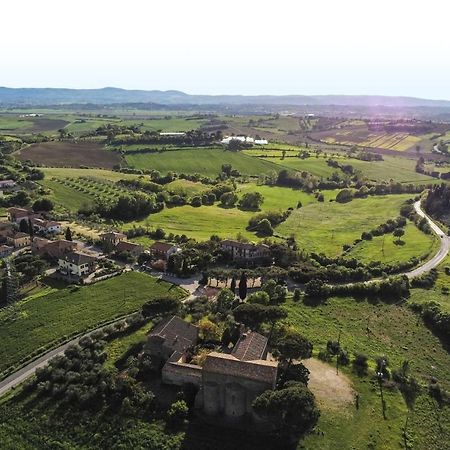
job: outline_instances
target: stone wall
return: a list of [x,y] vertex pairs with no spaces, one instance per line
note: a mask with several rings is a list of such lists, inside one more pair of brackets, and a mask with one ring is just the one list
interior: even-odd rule
[[180,386],[190,383],[198,387],[200,387],[202,379],[202,368],[196,365],[183,363],[173,362],[168,361],[164,366],[162,370],[162,381],[167,384],[170,384]]

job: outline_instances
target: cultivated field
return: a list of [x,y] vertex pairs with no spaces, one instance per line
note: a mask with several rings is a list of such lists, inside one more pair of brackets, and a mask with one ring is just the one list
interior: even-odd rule
[[115,166],[121,164],[122,160],[119,154],[115,152],[108,151],[99,144],[93,143],[75,143],[54,141],[38,144],[34,144],[18,152],[15,156],[22,161],[31,161],[35,164],[53,167],[77,167],[84,166],[111,169]]
[[32,353],[43,347],[72,335],[93,327],[101,323],[137,310],[147,301],[159,296],[172,296],[178,298],[184,297],[184,292],[172,285],[138,272],[130,272],[117,277],[104,281],[91,286],[59,289],[48,289],[34,296],[27,298],[14,306],[0,311],[0,339],[2,343],[0,350],[0,372],[28,357]]
[[233,168],[239,170],[242,174],[255,175],[269,172],[277,169],[277,166],[269,162],[263,161],[238,152],[232,152],[219,149],[207,149],[199,148],[197,149],[188,149],[184,150],[168,151],[160,153],[147,153],[125,154],[125,159],[129,166],[139,169],[154,169],[164,173],[171,171],[190,174],[199,173],[207,176],[216,177],[220,172],[223,164],[232,164]]

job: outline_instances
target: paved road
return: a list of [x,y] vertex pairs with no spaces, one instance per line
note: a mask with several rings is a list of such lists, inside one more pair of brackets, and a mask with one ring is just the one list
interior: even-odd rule
[[434,222],[429,218],[421,208],[420,201],[417,201],[414,205],[415,210],[421,217],[425,217],[433,231],[437,235],[440,242],[440,246],[439,250],[434,257],[412,271],[405,273],[410,279],[424,274],[435,268],[445,259],[449,252],[450,248],[450,239],[444,231]]
[[[78,341],[80,337],[78,337],[50,351],[0,382],[0,397],[12,388],[18,385],[34,373],[37,368],[46,365],[50,359],[64,352],[68,346]],[[445,258],[448,254],[450,249],[450,239],[442,229],[437,225],[421,210],[420,200],[414,204],[415,211],[422,217],[425,217],[433,230],[440,240],[441,245],[439,250],[434,257],[419,267],[405,274],[409,279],[423,274],[438,266]],[[160,273],[155,275],[164,280],[180,286],[187,290],[191,295],[187,298],[193,298],[199,291],[199,276],[192,277],[187,279],[172,277]],[[123,317],[116,321],[124,320]],[[97,329],[103,329],[104,325]]]

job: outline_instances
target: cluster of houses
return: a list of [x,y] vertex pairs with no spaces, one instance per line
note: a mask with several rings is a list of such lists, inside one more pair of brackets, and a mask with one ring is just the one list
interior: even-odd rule
[[268,353],[268,338],[256,332],[246,332],[242,328],[239,339],[231,351],[227,347],[221,351],[210,351],[202,365],[192,364],[191,357],[198,341],[198,328],[176,316],[172,316],[162,320],[148,334],[145,349],[152,357],[159,359],[163,365],[162,372],[162,383],[179,386],[194,385],[198,390],[195,402],[196,409],[207,416],[214,417],[222,422],[237,423],[247,420],[254,422],[259,420],[252,410],[252,404],[255,398],[267,390],[275,389],[278,369],[278,362],[267,359]]

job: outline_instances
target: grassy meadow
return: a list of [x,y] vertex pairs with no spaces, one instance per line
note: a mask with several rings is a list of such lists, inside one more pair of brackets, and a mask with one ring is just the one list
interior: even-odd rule
[[396,195],[371,197],[364,199],[355,199],[350,203],[343,204],[334,202],[329,202],[310,204],[293,211],[289,218],[283,223],[276,227],[276,232],[281,235],[286,236],[294,235],[300,248],[310,251],[321,252],[331,255],[337,255],[341,253],[343,244],[350,244],[356,239],[360,237],[363,231],[369,231],[389,219],[396,218],[399,214],[401,204],[411,195]]

